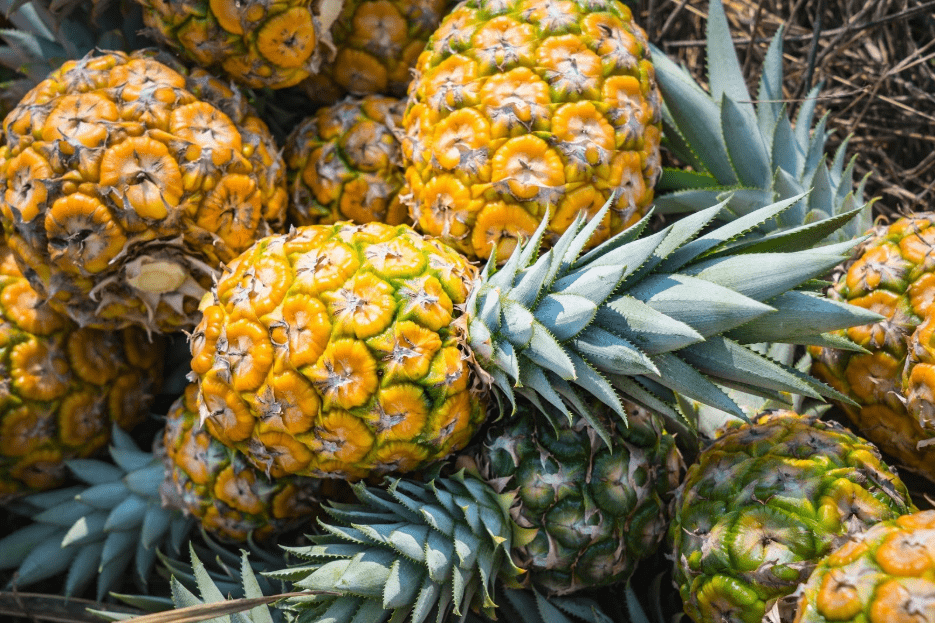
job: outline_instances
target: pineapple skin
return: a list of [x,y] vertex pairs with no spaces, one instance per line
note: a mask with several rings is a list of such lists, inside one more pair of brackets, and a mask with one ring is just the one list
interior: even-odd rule
[[420,231],[439,238],[472,258],[487,259],[494,249],[500,262],[510,257],[520,237],[528,238],[549,212],[548,243],[564,232],[578,212],[593,215],[616,193],[611,210],[589,244],[595,245],[640,220],[652,202],[654,185],[660,174],[661,102],[645,37],[626,6],[614,0],[581,1],[468,0],[448,14],[417,61],[404,120],[409,212]]
[[289,0],[285,2],[240,2],[233,0],[138,0],[144,8],[144,21],[156,38],[189,60],[206,69],[216,70],[251,88],[283,88],[295,85],[317,71],[322,55],[321,26],[313,14],[310,0]]
[[411,72],[430,37],[444,17],[455,4],[452,0],[347,0],[330,31],[336,50],[333,60],[324,62],[318,74],[309,79],[316,92],[346,92],[354,95],[383,94],[404,98],[412,77]]
[[161,382],[165,342],[156,335],[151,343],[143,331],[133,328],[112,332],[82,328],[46,306],[19,270],[8,248],[4,246],[0,248],[0,423],[0,502],[14,494],[50,489],[63,484],[66,475],[65,460],[92,456],[109,442],[112,422],[127,430],[142,421]]
[[931,598],[935,585],[935,511],[929,510],[907,515],[877,524],[865,532],[854,536],[819,563],[805,585],[799,600],[795,623],[826,623],[830,621],[845,623],[869,621],[873,623],[935,620],[935,602]]
[[311,520],[318,512],[322,481],[313,478],[293,477],[271,478],[256,468],[238,451],[228,448],[210,436],[198,421],[197,384],[190,384],[183,395],[170,407],[163,437],[164,460],[168,483],[174,490],[171,504],[194,516],[207,531],[227,541],[244,542],[249,537],[258,540],[265,540]]
[[287,203],[284,165],[269,130],[239,94],[200,69],[185,70],[169,57],[143,53],[108,52],[68,62],[32,90],[3,122],[5,145],[0,151],[0,214],[10,247],[31,284],[52,307],[84,326],[112,330],[135,324],[157,333],[193,328],[198,304],[220,267],[261,237],[283,227]]
[[557,429],[525,402],[518,405],[517,416],[504,426],[496,427],[474,455],[481,474],[498,493],[509,493],[515,497],[509,512],[517,525],[531,533],[524,544],[515,543],[511,552],[515,565],[527,571],[523,580],[549,595],[561,595],[629,580],[639,561],[653,553],[666,534],[668,523],[667,507],[680,481],[683,466],[673,436],[664,431],[660,417],[632,403],[626,404],[628,418],[626,425],[600,403],[594,405],[595,416],[611,433],[612,448],[605,444],[582,417],[571,423],[557,416]]
[[468,359],[465,332],[458,320],[477,270],[462,257],[439,242],[419,236],[407,226],[339,224],[299,227],[287,234],[265,238],[232,262],[202,305],[203,318],[191,338],[192,369],[199,379],[199,415],[212,436],[244,453],[260,469],[277,478],[288,474],[356,480],[375,474],[412,471],[463,448],[486,415],[486,395]]
[[759,623],[770,608],[790,595],[806,579],[818,561],[846,540],[849,536],[879,522],[916,510],[903,482],[881,459],[878,449],[837,424],[800,416],[787,410],[762,413],[752,424],[731,424],[689,470],[676,498],[669,538],[674,554],[674,579],[682,596],[685,613],[697,623],[713,623],[726,620]]
[[404,183],[400,145],[395,133],[399,128],[405,103],[398,99],[376,95],[360,98],[348,97],[333,106],[322,108],[315,115],[302,121],[287,138],[284,149],[290,198],[289,213],[291,222],[296,225],[331,224],[344,219],[357,223],[381,222],[394,226],[409,221],[407,211],[398,197]]
[[931,364],[932,360],[931,323],[923,322],[935,312],[935,254],[932,250],[935,239],[932,214],[923,213],[902,218],[889,225],[878,226],[837,273],[833,287],[826,293],[829,298],[865,308],[885,316],[882,321],[837,332],[870,352],[865,354],[810,346],[813,358],[812,373],[856,402],[859,406],[839,404],[859,431],[905,468],[935,481],[935,446],[930,445],[935,437],[935,425],[932,421],[931,404],[925,400],[932,395]]

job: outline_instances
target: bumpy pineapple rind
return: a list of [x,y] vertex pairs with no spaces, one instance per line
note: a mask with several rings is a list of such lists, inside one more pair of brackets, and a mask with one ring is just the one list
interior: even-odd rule
[[295,225],[329,224],[342,220],[350,220],[358,223],[379,222],[396,225],[408,220],[406,208],[398,197],[404,183],[400,145],[395,133],[400,125],[405,104],[400,100],[383,96],[371,95],[363,98],[347,98],[333,106],[320,109],[315,116],[304,119],[287,138],[284,149],[290,198],[289,217]]
[[675,555],[674,578],[679,587],[686,613],[697,623],[730,620],[759,623],[774,602],[793,592],[798,584],[805,581],[816,563],[851,535],[874,524],[915,510],[905,486],[882,461],[876,447],[838,425],[781,411],[768,413],[753,424],[734,425],[701,454],[699,462],[691,466],[680,490],[669,535]]
[[663,538],[668,524],[666,507],[680,479],[680,460],[673,436],[663,431],[661,418],[635,405],[627,404],[627,425],[612,417],[608,408],[596,405],[596,411],[612,432],[610,447],[597,437],[583,418],[577,418],[572,424],[557,416],[558,429],[524,402],[518,409],[517,418],[493,429],[476,455],[481,474],[498,490],[515,496],[510,515],[517,524],[536,535],[523,544],[515,544],[511,554],[517,565],[527,571],[530,583],[547,594],[563,594],[629,580],[639,560],[651,554]]
[[68,62],[29,93],[3,123],[4,146],[0,152],[0,214],[11,247],[31,284],[58,309],[84,326],[111,329],[137,324],[151,331],[168,332],[193,326],[198,303],[221,264],[283,224],[287,201],[284,166],[266,126],[239,94],[198,68],[187,73],[171,59],[161,57],[170,67],[147,53],[108,52]]
[[821,561],[812,573],[799,600],[795,623],[824,623],[893,622],[935,620],[935,546],[935,511],[928,510],[880,523],[853,537]]
[[144,418],[160,383],[163,363],[164,341],[156,335],[151,342],[140,329],[130,328],[115,332],[81,328],[43,303],[19,270],[8,248],[0,247],[0,499],[17,492],[48,489],[60,485],[65,477],[65,460],[92,456],[109,441],[112,423],[128,429]]
[[229,265],[203,306],[203,318],[192,337],[192,371],[199,377],[201,418],[214,437],[246,454],[256,466],[276,478],[286,474],[359,479],[374,473],[411,471],[464,447],[485,416],[485,401],[464,351],[464,329],[454,321],[467,298],[476,270],[454,251],[439,242],[423,238],[407,227],[374,223],[360,226],[345,223],[297,228],[288,234],[265,238]]
[[138,0],[144,7],[144,21],[156,37],[188,59],[207,69],[218,70],[245,85],[254,88],[270,87],[276,89],[293,86],[318,70],[323,54],[321,24],[312,11],[310,0],[288,0],[284,2],[238,2],[234,0]]
[[332,83],[333,89],[342,90],[357,95],[380,93],[404,97],[412,77],[411,71],[430,37],[454,2],[450,0],[347,0],[330,31],[336,50],[333,60],[323,63],[319,73],[312,81]]
[[311,478],[289,477],[271,479],[252,465],[245,456],[215,440],[198,424],[197,385],[191,384],[169,410],[163,441],[168,478],[175,487],[179,504],[184,511],[196,517],[207,531],[229,541],[244,541],[250,536],[257,540],[263,540],[286,531],[316,512],[319,481]]
[[549,242],[565,231],[578,212],[594,215],[611,197],[613,205],[592,246],[637,222],[649,207],[660,168],[659,155],[661,104],[644,33],[633,21],[629,9],[615,0],[527,2],[523,0],[470,0],[457,6],[443,21],[418,60],[404,120],[410,214],[422,232],[440,238],[472,258],[486,259],[494,248],[501,262],[511,255],[520,237],[529,237],[549,210]]
[[[915,365],[926,360],[931,323],[923,327],[925,318],[935,312],[932,302],[935,298],[935,228],[931,214],[924,213],[902,218],[891,224],[877,226],[872,235],[837,272],[834,285],[826,294],[830,298],[879,313],[885,318],[880,321],[847,329],[840,333],[870,352],[863,353],[813,347],[810,351],[814,358],[812,373],[849,397],[858,405],[839,404],[861,433],[898,461],[899,465],[935,481],[935,447],[930,445],[935,437],[935,429],[929,419],[925,398],[931,390],[925,375],[928,365]],[[911,401],[902,387],[904,373]]]

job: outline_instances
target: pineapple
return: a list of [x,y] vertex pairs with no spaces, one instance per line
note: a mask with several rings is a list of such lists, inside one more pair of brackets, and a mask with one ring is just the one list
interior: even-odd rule
[[685,612],[697,623],[733,621],[759,623],[775,603],[793,592],[819,560],[854,534],[874,524],[915,510],[906,487],[884,463],[875,447],[835,423],[806,418],[785,410],[763,413],[754,423],[729,426],[689,469],[677,499],[669,534],[675,556],[674,577],[684,602]]
[[618,393],[677,422],[676,392],[743,417],[743,411],[711,382],[716,381],[768,393],[789,391],[814,397],[838,395],[800,372],[772,362],[741,345],[769,340],[808,344],[820,341],[822,332],[878,318],[862,309],[809,297],[814,310],[806,323],[776,325],[768,319],[800,304],[796,288],[835,266],[853,244],[797,252],[822,224],[783,236],[783,252],[760,252],[759,246],[742,234],[793,204],[789,200],[699,236],[721,206],[701,212],[640,240],[641,227],[631,228],[581,257],[581,252],[610,208],[606,205],[588,224],[581,214],[550,251],[535,257],[547,225],[544,220],[532,239],[497,273],[490,262],[480,274],[461,256],[435,239],[423,238],[406,226],[336,224],[300,227],[285,235],[266,237],[231,263],[202,305],[203,317],[191,338],[192,370],[200,385],[200,417],[214,437],[246,454],[257,467],[276,477],[288,474],[357,479],[373,474],[416,470],[464,447],[484,419],[490,393],[512,405],[516,392],[572,417],[566,402],[609,443],[610,435],[583,400],[589,394],[626,418]]
[[[531,405],[520,403],[521,417],[492,430],[486,442],[461,459],[463,471],[425,483],[411,480],[395,480],[386,491],[357,486],[357,505],[334,505],[325,509],[331,519],[310,547],[288,548],[300,560],[291,568],[269,573],[271,577],[291,580],[297,589],[330,590],[338,595],[296,600],[293,605],[310,619],[350,621],[354,612],[368,612],[368,621],[399,620],[440,620],[450,612],[463,616],[469,608],[493,616],[492,587],[498,579],[507,586],[529,585],[549,595],[559,595],[624,581],[630,577],[638,560],[650,554],[665,535],[665,500],[678,484],[680,462],[672,436],[663,432],[659,418],[637,407],[630,410],[629,426],[610,422],[612,447],[605,445],[581,417],[570,423],[556,413],[557,429]],[[598,414],[610,410],[598,406]]]
[[511,555],[517,565],[527,571],[527,581],[548,595],[559,595],[624,581],[631,576],[638,561],[653,552],[664,535],[668,524],[665,509],[681,478],[681,461],[673,437],[663,430],[661,418],[636,405],[627,404],[627,423],[611,422],[609,409],[598,403],[593,405],[598,417],[612,433],[610,446],[601,441],[582,417],[570,423],[556,416],[557,429],[530,404],[521,404],[515,419],[494,429],[473,456],[482,476],[497,492],[515,496],[510,510],[513,521],[528,534],[526,543],[514,544]]
[[248,536],[260,541],[282,533],[308,519],[317,511],[321,482],[315,479],[297,477],[272,480],[249,464],[244,456],[215,440],[197,424],[197,387],[192,383],[170,409],[163,438],[167,479],[175,486],[175,494],[168,497],[175,505],[196,517],[205,530],[228,541],[245,541]]
[[13,253],[33,287],[56,309],[85,327],[116,329],[135,324],[158,333],[193,327],[198,303],[222,264],[252,244],[255,239],[283,226],[287,203],[284,166],[270,133],[240,95],[199,69],[180,74],[173,60],[144,53],[109,52],[68,62],[30,92],[4,121],[0,165],[0,215]]
[[234,0],[138,0],[144,8],[144,19],[152,34],[163,43],[204,69],[217,69],[246,86],[254,88],[267,87],[277,89],[293,86],[317,71],[323,58],[327,57],[332,46],[328,32],[334,14],[341,10],[342,1],[328,0],[313,8],[312,0],[289,0],[285,2],[242,2]]
[[935,567],[935,511],[928,510],[879,523],[863,533],[854,535],[820,562],[810,576],[799,600],[795,623],[824,623],[831,621],[846,623],[868,622],[877,623],[911,623],[935,620],[935,582],[933,578]]
[[[866,350],[862,352],[813,347],[812,373],[848,396],[852,402],[841,401],[840,406],[863,435],[897,460],[900,465],[935,482],[935,449],[931,444],[935,435],[926,398],[931,391],[926,372],[928,365],[916,365],[926,361],[931,324],[923,321],[935,311],[932,303],[935,284],[935,255],[932,251],[935,233],[931,214],[916,214],[876,228],[872,235],[836,273],[835,283],[827,294],[831,298],[873,311],[885,317],[880,321],[848,329],[842,334]],[[904,392],[903,377],[907,369],[907,391],[911,401]]]
[[400,200],[399,193],[404,184],[400,146],[395,133],[401,122],[404,103],[398,99],[370,94],[361,99],[349,97],[333,106],[320,109],[315,116],[304,119],[292,132],[285,143],[284,152],[290,196],[289,214],[293,223],[300,225],[328,224],[343,220],[365,223],[376,221],[396,225],[407,220],[406,208]]
[[0,501],[22,492],[48,489],[61,485],[66,476],[65,461],[90,456],[105,446],[110,437],[112,422],[128,429],[142,421],[159,386],[162,372],[164,344],[160,337],[149,341],[141,330],[133,328],[110,332],[79,327],[44,304],[19,270],[8,248],[0,248],[0,422]]
[[330,31],[336,50],[333,60],[323,63],[319,74],[310,78],[316,89],[337,92],[344,91],[359,96],[378,93],[404,97],[412,77],[411,72],[426,43],[445,15],[454,4],[451,0],[347,0]]
[[439,238],[471,258],[488,258],[494,249],[499,262],[507,260],[521,238],[528,238],[544,218],[549,222],[546,241],[552,244],[580,212],[593,217],[609,198],[613,205],[590,244],[595,245],[640,220],[653,200],[653,187],[660,173],[659,149],[661,104],[644,32],[634,23],[629,9],[616,0],[546,0],[542,2],[469,0],[447,15],[418,60],[403,123],[405,131],[403,143],[410,215],[422,232]]

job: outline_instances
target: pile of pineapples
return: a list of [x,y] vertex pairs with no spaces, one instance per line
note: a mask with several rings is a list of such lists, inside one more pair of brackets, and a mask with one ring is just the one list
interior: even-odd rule
[[[0,507],[16,530],[0,538],[0,562],[14,589],[61,576],[64,595],[123,600],[172,620],[372,622],[660,620],[670,592],[695,622],[935,621],[935,511],[920,511],[896,468],[935,483],[935,221],[925,213],[874,226],[844,146],[829,159],[825,118],[813,126],[816,88],[792,121],[782,100],[781,32],[769,47],[755,101],[744,83],[720,2],[709,6],[707,90],[650,44],[627,6],[615,0],[293,0],[278,3],[189,0],[2,1],[11,23],[0,59],[16,72],[4,88],[0,157]],[[853,429],[821,416],[830,400],[850,419]],[[646,588],[662,563],[674,588]],[[662,169],[662,145],[685,166]],[[255,599],[204,608],[233,594]],[[229,550],[239,542],[252,550],[240,559]]]

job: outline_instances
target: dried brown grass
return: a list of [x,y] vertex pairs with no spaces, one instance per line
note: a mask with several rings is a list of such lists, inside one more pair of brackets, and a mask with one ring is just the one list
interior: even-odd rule
[[[867,196],[881,198],[875,205],[876,214],[890,217],[896,214],[935,209],[935,0],[725,0],[725,9],[751,93],[756,93],[757,78],[770,40],[779,27],[784,24],[784,93],[794,111],[811,86],[823,80],[817,114],[829,113],[829,128],[835,131],[827,146],[832,153],[846,136],[852,135],[848,156],[857,155],[856,178],[868,175]],[[686,65],[703,85],[707,81],[703,55],[708,2],[695,0],[639,0],[630,3],[653,43]]]

